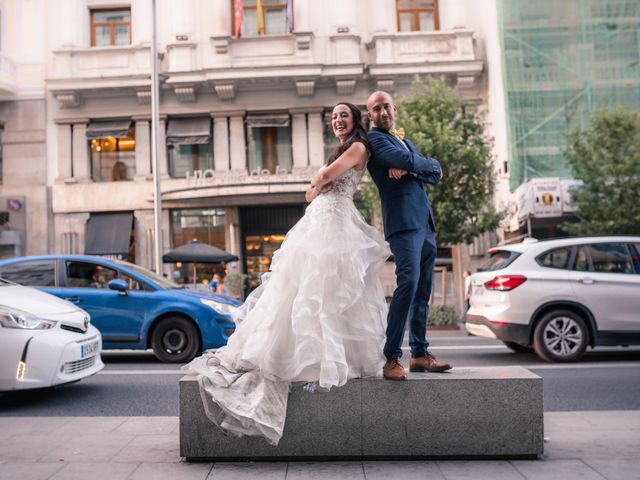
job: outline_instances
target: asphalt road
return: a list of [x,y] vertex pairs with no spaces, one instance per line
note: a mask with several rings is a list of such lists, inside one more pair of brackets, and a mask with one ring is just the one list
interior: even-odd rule
[[[463,331],[438,331],[431,333],[431,350],[438,358],[451,362],[454,367],[522,365],[544,378],[544,411],[613,410],[640,410],[640,348],[611,348],[589,351],[581,362],[572,364],[548,364],[533,354],[515,354],[496,341],[468,336]],[[178,380],[182,375],[179,365],[158,363],[150,352],[108,351],[103,353],[105,368],[102,372],[78,383],[57,388],[0,395],[0,416],[178,416]]]

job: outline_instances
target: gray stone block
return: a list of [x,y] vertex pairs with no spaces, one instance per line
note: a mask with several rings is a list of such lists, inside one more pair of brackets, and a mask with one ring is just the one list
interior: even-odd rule
[[535,458],[543,453],[543,426],[542,379],[522,367],[502,367],[498,368],[458,368],[443,374],[411,374],[408,381],[392,382],[379,378],[357,379],[327,393],[310,393],[297,386],[290,391],[287,418],[283,437],[277,447],[271,446],[263,438],[226,435],[206,417],[195,376],[185,376],[180,381],[180,454],[189,461],[267,459],[293,460],[316,459],[446,458]]

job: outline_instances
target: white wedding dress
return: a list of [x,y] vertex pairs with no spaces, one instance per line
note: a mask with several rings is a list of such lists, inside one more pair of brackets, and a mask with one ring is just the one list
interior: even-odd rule
[[262,284],[248,296],[235,318],[237,326],[227,345],[214,352],[208,351],[184,367],[186,371],[197,375],[207,416],[222,429],[237,435],[257,435],[266,437],[271,444],[277,444],[283,434],[289,388],[293,382],[306,382],[321,390],[342,386],[351,378],[381,375],[386,324],[387,306],[377,274],[390,253],[387,243],[375,229],[366,223],[353,204],[353,196],[364,172],[351,169],[333,181],[331,190],[316,197],[307,208],[303,217],[288,233],[280,249],[274,254],[270,271],[262,276]]

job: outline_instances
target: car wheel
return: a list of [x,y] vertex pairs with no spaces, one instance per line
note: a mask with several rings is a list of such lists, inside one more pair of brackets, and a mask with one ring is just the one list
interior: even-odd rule
[[191,321],[184,318],[176,317],[171,317],[162,320],[153,330],[151,341],[151,345],[155,355],[161,362],[174,363],[187,362],[194,358],[200,349],[200,344],[198,331]]
[[585,351],[589,341],[587,328],[583,319],[574,312],[566,310],[555,310],[544,315],[536,327],[534,334],[534,350],[541,358],[547,361],[567,362],[579,359]]
[[507,341],[503,341],[503,344],[507,347],[514,352],[519,353],[529,353],[533,351],[533,347],[524,346],[520,344],[513,342]]

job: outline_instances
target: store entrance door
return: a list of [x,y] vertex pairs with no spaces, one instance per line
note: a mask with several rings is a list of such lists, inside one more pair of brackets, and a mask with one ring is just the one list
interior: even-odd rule
[[244,269],[247,275],[247,281],[248,293],[260,285],[260,276],[269,270],[274,252],[278,249],[284,240],[286,234],[304,214],[304,205],[290,205],[259,207],[244,207],[240,209]]

